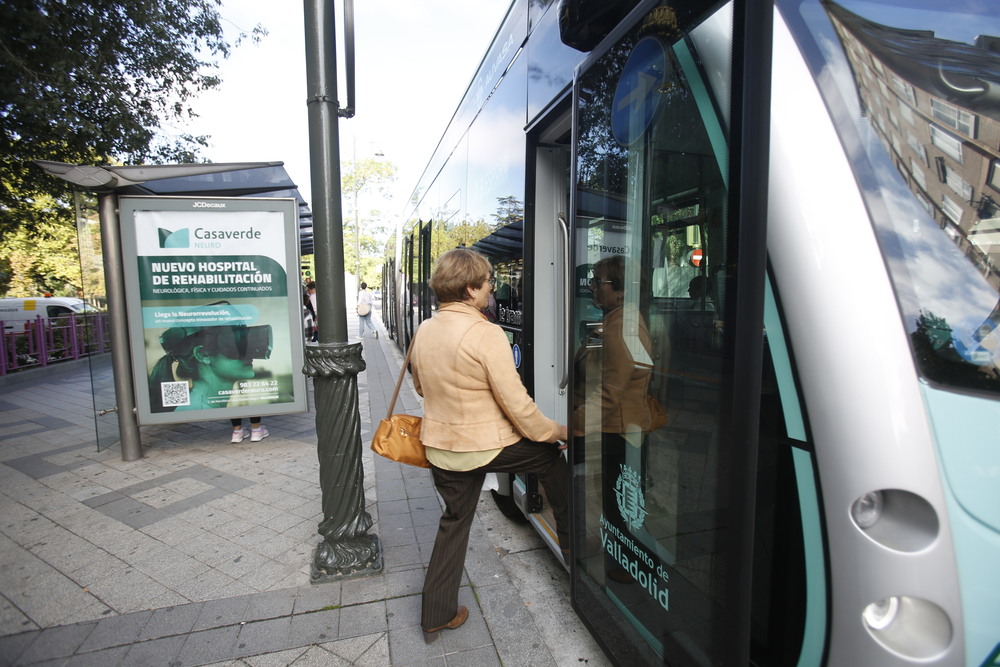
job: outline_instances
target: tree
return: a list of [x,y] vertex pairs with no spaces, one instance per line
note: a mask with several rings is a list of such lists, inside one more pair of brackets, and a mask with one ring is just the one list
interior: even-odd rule
[[[190,105],[197,93],[219,86],[216,59],[228,57],[231,46],[224,37],[217,8],[222,0],[161,0],[157,2],[134,2],[123,0],[4,0],[0,5],[0,164],[4,176],[0,193],[0,237],[24,224],[38,224],[31,203],[39,196],[50,193],[62,201],[71,186],[45,174],[30,161],[40,159],[77,163],[194,162],[207,137],[168,133],[168,125],[195,116]],[[251,31],[254,40],[267,32],[258,26]],[[240,33],[237,44],[247,35]]]
[[[345,270],[351,271],[360,276],[359,280],[372,283],[363,276],[370,277],[378,271],[371,266],[379,266],[382,261],[380,254],[384,239],[372,238],[372,234],[366,234],[366,225],[360,216],[358,198],[363,193],[385,195],[387,186],[396,180],[396,168],[394,164],[383,159],[367,158],[360,161],[353,161],[342,163],[341,170],[341,184],[342,196],[346,201],[349,197],[354,214],[352,220],[345,220],[343,224],[345,244]],[[368,232],[375,232],[375,228],[370,228]],[[365,261],[366,253],[371,261]]]
[[33,203],[34,217],[38,222],[32,227],[23,226],[5,236],[0,242],[0,291],[11,297],[32,297],[46,292],[61,296],[81,296],[83,283],[77,245],[77,235],[75,226],[65,224],[61,209],[50,195],[42,195]]
[[450,224],[435,216],[433,223],[433,228],[431,236],[432,252],[432,261],[445,252],[458,247],[472,247],[476,242],[485,238],[495,231],[497,225],[486,222],[482,219],[462,221],[456,224]]
[[[344,262],[346,269],[352,272],[359,270],[359,282],[365,282],[370,286],[377,286],[381,284],[381,267],[385,260],[384,248],[392,230],[384,223],[381,211],[373,210],[359,220],[361,229],[359,237],[355,231],[355,222],[353,218],[344,221],[343,232],[345,241],[344,254]],[[356,241],[360,251],[360,257],[357,252]]]
[[513,195],[506,196],[497,198],[498,203],[497,210],[492,216],[496,222],[496,230],[509,225],[523,221],[524,213],[524,207],[522,202]]

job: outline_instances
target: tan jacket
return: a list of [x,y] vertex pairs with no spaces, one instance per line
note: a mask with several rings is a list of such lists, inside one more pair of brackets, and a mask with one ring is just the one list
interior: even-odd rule
[[652,430],[656,421],[651,409],[653,403],[646,397],[652,368],[650,336],[644,320],[637,310],[632,306],[617,308],[607,313],[600,327],[595,330],[577,353],[575,363],[577,385],[574,391],[574,431],[579,435],[592,432],[623,433]]
[[438,314],[422,323],[416,335],[411,358],[411,370],[415,389],[424,399],[424,413],[421,429],[421,441],[428,447],[460,452],[481,451],[503,447],[516,443],[523,437],[536,441],[555,442],[559,428],[558,424],[542,414],[525,389],[514,365],[510,345],[504,332],[500,327],[487,321],[475,308],[463,303],[441,304]]

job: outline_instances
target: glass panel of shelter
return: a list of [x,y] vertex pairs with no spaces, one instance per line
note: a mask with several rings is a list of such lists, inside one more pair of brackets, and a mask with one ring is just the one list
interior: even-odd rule
[[[95,432],[98,452],[115,444],[121,439],[116,406],[117,402],[111,361],[110,346],[104,342],[110,334],[106,325],[107,320],[96,313],[88,313],[84,316],[87,322],[84,333],[87,339],[88,361],[95,414]],[[105,303],[107,298],[104,278],[104,265],[100,242],[100,230],[94,197],[74,192],[74,207],[76,215],[84,299],[90,303]],[[56,314],[49,313],[50,318]]]

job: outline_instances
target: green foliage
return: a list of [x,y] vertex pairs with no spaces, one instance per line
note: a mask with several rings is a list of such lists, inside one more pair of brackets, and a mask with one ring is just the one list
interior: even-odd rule
[[581,89],[579,132],[577,163],[578,180],[582,187],[597,192],[626,192],[626,181],[628,176],[627,149],[618,144],[607,130],[611,125],[611,102],[614,97],[614,89],[633,47],[633,42],[625,40],[613,47],[590,71]]
[[524,207],[522,202],[514,196],[509,195],[504,197],[497,197],[498,205],[497,212],[492,215],[496,222],[496,229],[518,222],[522,221],[524,216]]
[[20,227],[0,240],[0,274],[0,289],[9,297],[25,297],[38,296],[46,292],[59,296],[80,296],[82,289],[82,279],[78,254],[76,228],[65,223],[66,210],[58,205],[51,196],[43,195],[32,202],[34,225]]
[[[344,244],[344,264],[346,271],[353,273],[360,267],[360,278],[359,282],[363,281],[372,287],[381,285],[381,265],[383,261],[382,253],[386,241],[390,236],[392,229],[383,223],[383,215],[378,211],[371,211],[369,216],[360,219],[361,234],[359,239],[355,233],[356,227],[353,217],[344,220],[343,228]],[[356,245],[360,245],[360,266],[358,259]]]
[[368,158],[360,161],[351,161],[342,163],[341,168],[342,174],[341,179],[342,193],[345,198],[349,196],[353,197],[365,193],[370,193],[384,194],[386,187],[396,180],[396,166],[391,162],[383,159],[373,158]]
[[497,197],[497,211],[489,215],[494,221],[488,222],[482,219],[462,221],[456,224],[449,224],[441,219],[451,216],[436,215],[431,236],[431,251],[432,261],[448,250],[461,246],[470,247],[499,229],[523,220],[524,212],[523,202],[514,196]]
[[[0,236],[25,224],[37,224],[31,203],[46,193],[63,199],[70,187],[30,163],[37,158],[85,165],[113,161],[124,163],[193,162],[207,139],[183,134],[168,135],[165,128],[195,115],[190,105],[197,93],[219,86],[216,59],[228,56],[231,47],[224,37],[218,10],[222,0],[73,0],[4,0],[0,5],[0,168],[4,174],[0,195]],[[258,26],[251,35],[257,40],[265,32]]]
[[460,246],[471,247],[478,241],[488,236],[497,228],[497,224],[491,224],[481,219],[473,221],[468,221],[452,225],[439,221],[435,221],[431,236],[432,254],[432,261],[447,251]]
[[382,250],[393,229],[379,210],[371,210],[367,216],[361,216],[359,200],[364,195],[376,195],[385,196],[386,187],[396,180],[396,168],[394,164],[383,159],[369,158],[355,162],[342,163],[341,189],[345,204],[344,209],[353,211],[353,215],[347,216],[343,219],[344,241],[344,266],[346,271],[359,274],[359,282],[366,282],[370,286],[381,285]]

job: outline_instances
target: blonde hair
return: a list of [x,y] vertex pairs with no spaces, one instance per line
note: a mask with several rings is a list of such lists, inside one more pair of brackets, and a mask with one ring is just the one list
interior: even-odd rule
[[491,272],[491,266],[488,260],[477,252],[467,248],[457,248],[448,251],[441,255],[436,262],[429,283],[435,294],[439,303],[460,302],[467,298],[466,287],[479,288],[488,280]]

